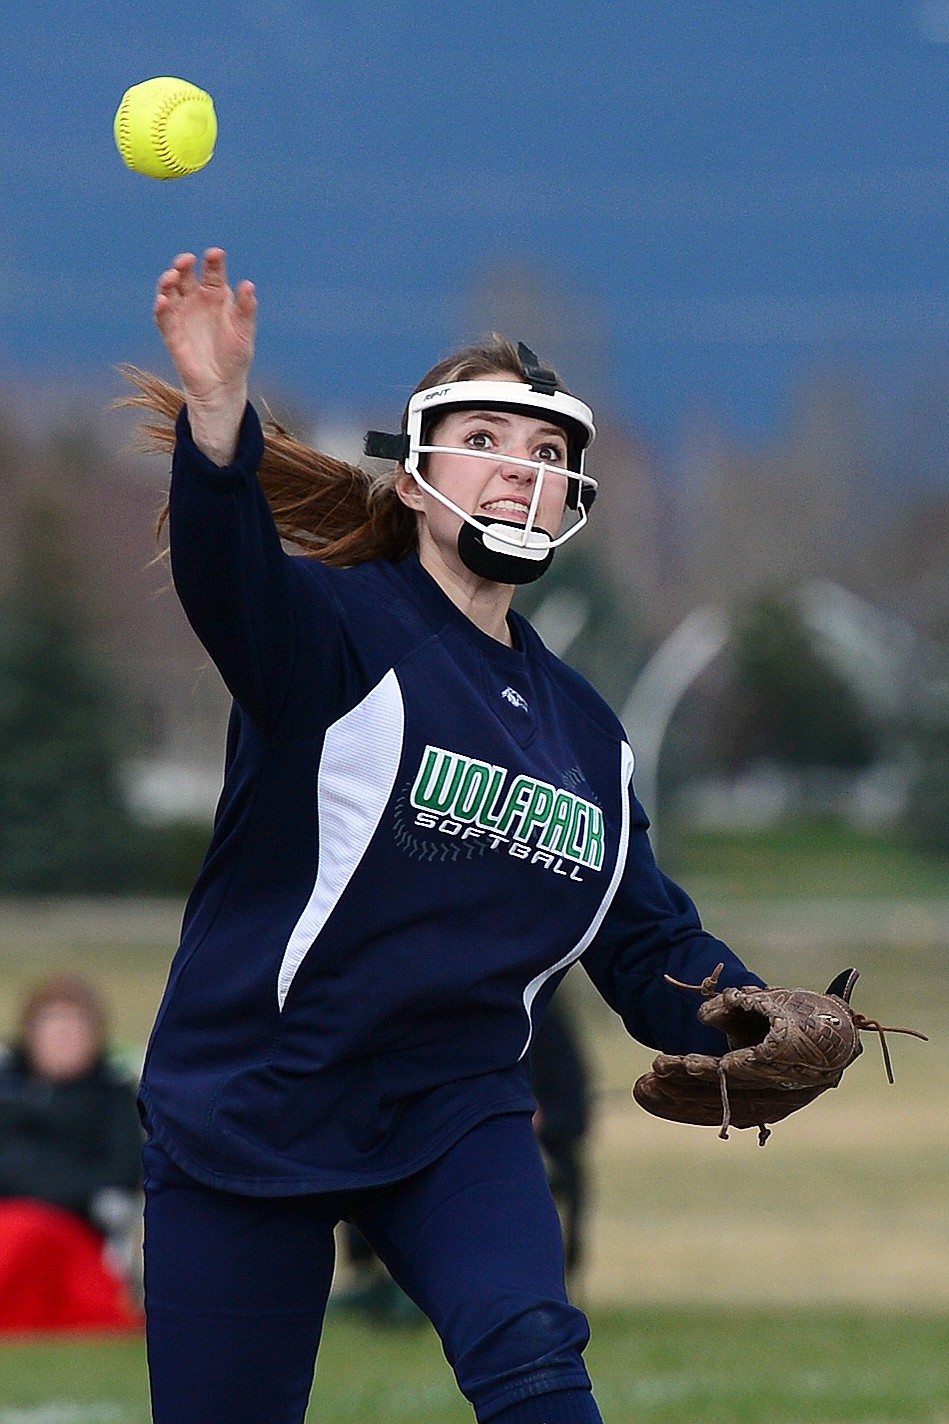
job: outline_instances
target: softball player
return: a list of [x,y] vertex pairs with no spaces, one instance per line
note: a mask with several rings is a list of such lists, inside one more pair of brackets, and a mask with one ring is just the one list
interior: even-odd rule
[[[140,1097],[146,1128],[146,1299],[154,1416],[158,1424],[300,1424],[305,1414],[332,1271],[334,1226],[351,1220],[433,1324],[477,1420],[503,1424],[586,1424],[600,1419],[582,1359],[588,1323],[565,1295],[562,1236],[532,1128],[527,1056],[533,1030],[565,969],[577,959],[637,1040],[670,1051],[721,1051],[725,1040],[696,1024],[694,997],[665,982],[664,973],[694,984],[724,961],[720,984],[757,982],[729,949],[704,931],[690,899],[657,869],[631,783],[633,758],[620,723],[586,682],[552,655],[510,604],[515,585],[540,576],[557,547],[585,525],[597,487],[585,468],[593,417],[528,350],[497,340],[440,363],[419,385],[398,435],[370,433],[367,450],[391,463],[380,482],[262,428],[246,396],[257,308],[251,284],[229,288],[222,250],[183,256],[160,278],[154,314],[187,395],[179,416],[168,513],[173,580],[187,615],[233,696],[223,788],[210,847],[185,913],[182,937],[148,1050]],[[141,404],[173,409],[170,389],[140,373]]]

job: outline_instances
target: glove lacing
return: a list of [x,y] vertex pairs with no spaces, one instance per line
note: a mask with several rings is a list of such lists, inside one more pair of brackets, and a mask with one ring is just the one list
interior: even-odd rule
[[[843,1000],[847,1005],[855,1027],[859,1031],[872,1031],[878,1034],[888,1082],[893,1085],[895,1081],[886,1037],[886,1033],[899,1033],[913,1036],[928,1043],[928,1036],[921,1032],[906,1027],[884,1026],[877,1020],[870,1019],[851,1008],[847,1000]],[[724,963],[719,963],[713,972],[704,978],[699,985],[688,985],[668,974],[664,975],[665,980],[675,987],[700,994],[705,998],[713,997],[717,991],[717,985],[724,968]],[[719,1060],[717,1072],[723,1106],[723,1119],[719,1135],[721,1139],[728,1140],[728,1131],[731,1121],[731,1108],[728,1094],[727,1075],[723,1062]],[[771,1133],[764,1123],[757,1124],[759,1145],[764,1146]]]

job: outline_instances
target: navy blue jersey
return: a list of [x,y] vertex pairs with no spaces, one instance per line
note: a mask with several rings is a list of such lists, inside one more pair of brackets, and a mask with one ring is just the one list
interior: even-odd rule
[[173,467],[170,532],[173,578],[186,613],[233,696],[224,781],[210,848],[185,913],[182,936],[147,1055],[141,1094],[153,1132],[180,1167],[210,1185],[247,1193],[289,1194],[373,1185],[405,1176],[431,1161],[475,1123],[493,1114],[532,1108],[526,1055],[533,1026],[567,967],[577,958],[638,1040],[669,1051],[720,1050],[724,1041],[695,1021],[696,997],[667,985],[663,973],[696,984],[723,960],[722,984],[758,982],[724,944],[705,933],[690,899],[656,868],[645,817],[631,790],[632,754],[618,720],[588,684],[547,650],[525,619],[511,613],[512,648],[483,633],[451,602],[415,557],[340,570],[283,551],[256,473],[263,447],[259,421],[249,406],[233,466],[218,469],[196,450],[183,415]]

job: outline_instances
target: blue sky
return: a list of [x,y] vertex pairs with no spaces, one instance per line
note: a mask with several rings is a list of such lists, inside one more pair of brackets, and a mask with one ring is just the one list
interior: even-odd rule
[[[221,242],[235,275],[254,278],[262,301],[257,386],[319,410],[367,409],[394,416],[415,380],[450,347],[481,331],[491,308],[474,296],[511,269],[530,273],[550,316],[511,334],[537,345],[578,389],[668,444],[698,406],[712,409],[734,431],[762,439],[781,424],[794,386],[817,366],[845,366],[894,401],[924,372],[949,363],[949,0],[838,3],[834,0],[606,0],[606,4],[489,0],[476,4],[214,0],[203,5],[0,3],[5,38],[0,108],[4,144],[0,240],[0,377],[108,383],[111,364],[126,358],[166,370],[149,314],[155,277],[177,251]],[[112,144],[112,115],[127,86],[162,72],[192,79],[214,95],[221,131],[214,161],[195,177],[164,184],[127,172]]]

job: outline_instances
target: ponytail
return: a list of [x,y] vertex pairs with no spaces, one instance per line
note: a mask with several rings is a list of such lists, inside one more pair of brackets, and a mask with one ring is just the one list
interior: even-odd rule
[[[295,546],[305,555],[337,567],[346,567],[381,558],[399,562],[417,546],[416,517],[398,497],[394,481],[401,469],[398,465],[380,477],[302,444],[269,414],[264,423],[265,448],[258,475],[281,539]],[[147,412],[141,431],[141,445],[146,450],[168,452],[175,444],[175,423],[186,398],[183,392],[156,376],[129,364],[118,368],[138,393],[121,399],[118,404]],[[424,376],[417,391],[455,381],[484,379],[504,372],[525,381],[526,374],[516,347],[504,338],[496,335],[444,359]],[[159,537],[169,514],[167,503],[158,520]]]
[[[340,568],[379,558],[401,560],[416,546],[415,515],[401,502],[394,489],[394,470],[379,480],[362,469],[302,444],[270,415],[264,422],[265,448],[258,475],[281,539],[296,546],[304,554]],[[118,404],[147,412],[140,434],[142,448],[150,451],[171,452],[175,443],[175,424],[186,398],[184,393],[159,377],[128,364],[119,369],[138,393],[120,400]],[[167,503],[159,516],[157,532],[160,537],[169,513]]]

